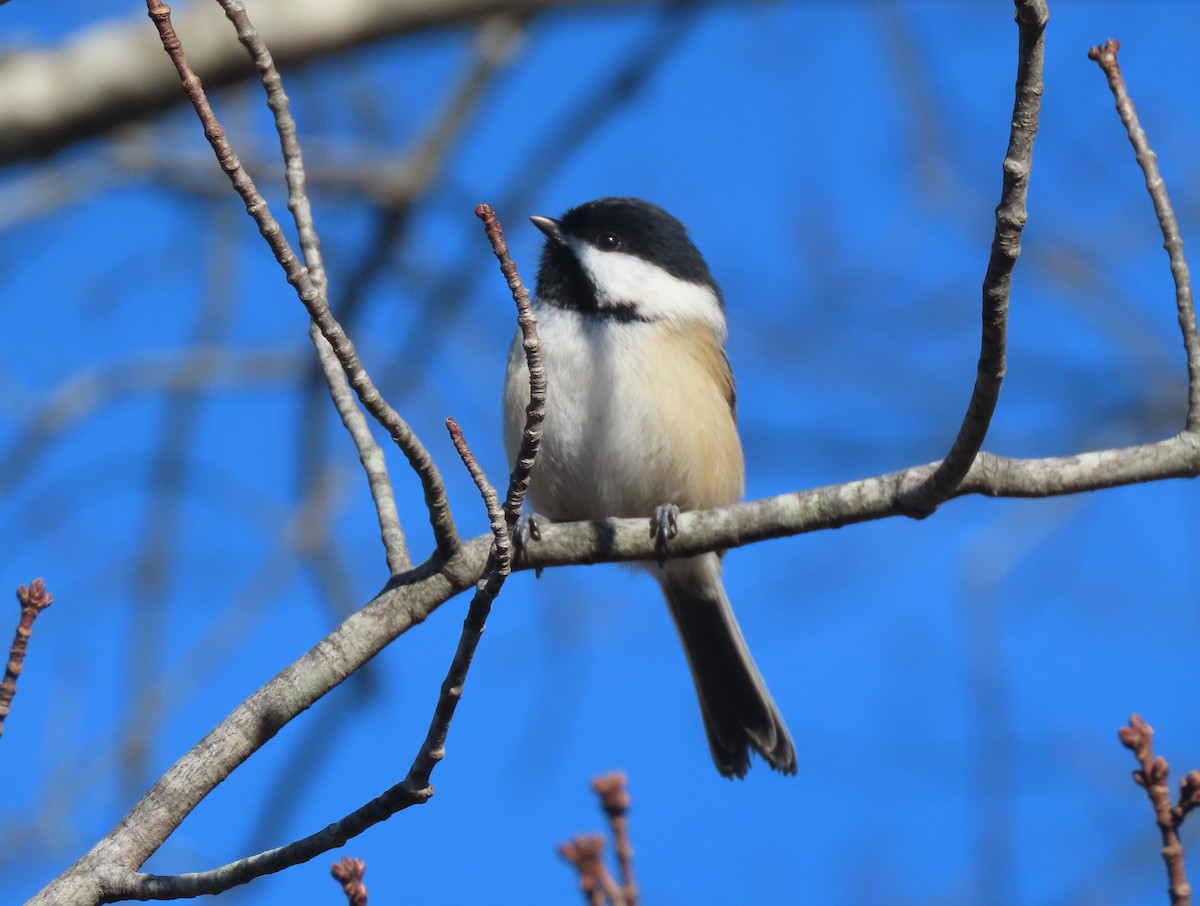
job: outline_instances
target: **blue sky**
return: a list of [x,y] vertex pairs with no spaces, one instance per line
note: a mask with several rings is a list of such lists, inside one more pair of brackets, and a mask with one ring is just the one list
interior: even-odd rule
[[[1154,725],[1177,777],[1200,764],[1197,541],[1196,486],[1173,482],[1050,501],[955,500],[924,522],[894,520],[738,549],[726,558],[727,585],[749,643],[798,744],[800,775],[783,779],[757,763],[744,783],[722,780],[711,766],[684,661],[653,582],[614,565],[515,575],[493,612],[428,803],[373,829],[344,850],[366,860],[373,902],[569,902],[576,882],[554,853],[556,842],[602,826],[588,780],[611,768],[629,773],[638,877],[648,903],[1158,903],[1164,896],[1157,830],[1114,731],[1137,709]],[[848,480],[938,458],[949,446],[968,398],[978,347],[979,298],[1012,102],[1017,36],[1008,2],[712,5],[682,24],[651,8],[542,16],[485,96],[350,329],[366,363],[439,460],[464,534],[483,534],[487,521],[441,425],[457,418],[494,481],[503,474],[498,393],[513,311],[471,210],[479,200],[498,204],[518,266],[532,279],[540,236],[524,218],[613,193],[648,197],[683,219],[726,293],[750,498]],[[275,379],[214,390],[187,416],[144,387],[98,403],[1,480],[0,547],[8,587],[44,575],[58,602],[40,621],[0,752],[8,776],[0,887],[24,899],[117,821],[143,788],[244,697],[321,638],[339,619],[313,568],[285,551],[306,449],[330,456],[338,502],[327,523],[343,605],[365,603],[387,579],[364,482],[330,409],[317,435],[303,428],[306,398],[290,365]],[[1085,50],[1111,36],[1122,40],[1121,62],[1191,250],[1199,224],[1196,5],[1058,1],[1047,33],[1046,90],[1012,306],[1009,371],[987,450],[1013,456],[1055,455],[1164,437],[1181,425],[1186,384],[1170,279],[1152,210],[1103,78]],[[204,301],[209,344],[301,363],[309,353],[304,314],[233,195],[184,194],[156,173],[94,179],[69,205],[3,230],[0,277],[9,336],[1,373],[0,463],[22,446],[40,402],[83,372],[179,354],[193,342]],[[419,746],[467,601],[453,600],[289,727],[205,801],[146,867],[160,873],[201,870],[314,831],[396,782]],[[467,35],[454,31],[388,43],[286,77],[310,165],[396,151],[424,132],[466,62]],[[0,9],[10,43],[50,43],[102,17],[145,14],[139,4],[13,2]],[[315,196],[335,303],[361,266],[373,215],[355,198]],[[339,902],[326,868],[339,852],[225,896],[249,904]],[[640,48],[662,46],[665,54],[628,101],[598,116],[584,101]],[[238,148],[272,148],[256,93],[223,94],[217,103]],[[193,118],[179,110],[147,134],[154,149],[215,170]],[[418,486],[395,455],[389,460],[412,549],[429,550]],[[162,680],[161,709],[130,705],[141,639],[158,636],[164,640],[141,669]],[[150,479],[165,447],[183,444],[187,481],[166,501]],[[154,714],[145,765],[129,777],[116,768],[128,725],[145,726]],[[96,145],[48,162],[62,174],[112,171]],[[586,129],[550,164],[541,159],[581,109]],[[24,198],[34,166],[4,173],[0,198]],[[147,579],[148,532],[171,540],[158,577]],[[279,173],[254,174],[283,218]],[[452,295],[436,295],[448,272],[463,279]]]

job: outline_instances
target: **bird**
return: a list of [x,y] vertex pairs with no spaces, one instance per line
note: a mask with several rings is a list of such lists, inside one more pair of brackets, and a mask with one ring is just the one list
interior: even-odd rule
[[[519,542],[536,538],[539,518],[554,522],[645,516],[665,552],[680,512],[738,503],[744,488],[744,460],[737,428],[734,379],[724,347],[727,325],[723,295],[683,224],[659,206],[633,197],[605,197],[573,207],[558,219],[539,215],[529,218],[545,238],[532,302],[548,384],[542,440],[531,475],[527,498],[533,512],[522,523]],[[722,582],[722,551],[644,563],[661,587],[690,668],[713,761],[723,777],[745,777],[753,751],[781,774],[797,772],[795,745],[742,636]],[[510,462],[519,448],[529,402],[529,377],[519,329],[508,356],[503,403],[504,440]]]

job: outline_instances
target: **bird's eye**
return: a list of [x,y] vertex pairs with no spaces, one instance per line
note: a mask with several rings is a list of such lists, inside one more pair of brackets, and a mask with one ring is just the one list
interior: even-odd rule
[[611,251],[620,248],[621,244],[620,238],[615,234],[611,232],[601,232],[596,238],[596,247],[601,250],[606,251]]

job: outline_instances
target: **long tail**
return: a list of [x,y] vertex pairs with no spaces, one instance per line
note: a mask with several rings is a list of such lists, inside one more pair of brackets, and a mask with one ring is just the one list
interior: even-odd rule
[[665,570],[656,571],[691,669],[713,759],[721,775],[743,777],[750,766],[750,748],[756,750],[771,767],[785,774],[794,774],[798,768],[792,739],[749,652],[721,582],[719,557],[713,553],[692,558],[669,561]]

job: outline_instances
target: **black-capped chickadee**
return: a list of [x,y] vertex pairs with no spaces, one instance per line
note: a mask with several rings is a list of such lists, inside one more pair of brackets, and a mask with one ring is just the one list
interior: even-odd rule
[[[533,303],[549,382],[544,431],[527,496],[535,513],[559,522],[614,517],[650,517],[665,540],[679,511],[737,503],[743,491],[744,463],[736,425],[734,381],[724,349],[726,322],[722,294],[680,221],[653,204],[634,198],[605,198],[574,207],[559,220],[535,215],[531,220],[546,236]],[[792,740],[743,639],[722,584],[720,555],[713,553],[644,565],[660,582],[690,665],[714,762],[722,775],[744,777],[753,748],[777,771],[796,773],[796,757]],[[517,453],[529,398],[527,369],[519,330],[508,359],[504,404],[504,437],[510,459]]]

